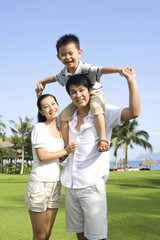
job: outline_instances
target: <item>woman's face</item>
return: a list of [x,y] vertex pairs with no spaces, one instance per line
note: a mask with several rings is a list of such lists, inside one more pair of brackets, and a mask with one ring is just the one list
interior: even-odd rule
[[49,96],[45,98],[41,101],[41,109],[40,113],[47,118],[45,119],[47,120],[51,120],[57,118],[59,114],[59,107],[55,100],[52,96]]

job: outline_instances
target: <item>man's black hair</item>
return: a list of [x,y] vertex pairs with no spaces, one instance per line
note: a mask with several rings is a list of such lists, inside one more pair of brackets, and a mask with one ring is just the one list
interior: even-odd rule
[[86,75],[80,74],[76,74],[72,76],[68,79],[68,80],[66,84],[66,91],[68,92],[69,96],[70,94],[69,90],[71,85],[82,86],[86,87],[88,90],[92,87],[92,85],[90,81]]

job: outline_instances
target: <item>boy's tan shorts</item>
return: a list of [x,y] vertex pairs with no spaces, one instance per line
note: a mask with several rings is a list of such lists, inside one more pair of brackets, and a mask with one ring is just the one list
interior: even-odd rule
[[[90,109],[93,116],[99,115],[100,114],[104,114],[105,110],[105,96],[102,91],[97,91],[99,92],[92,93],[90,96]],[[71,103],[61,112],[60,117],[60,121],[70,121],[74,113],[77,109],[77,107],[72,103]]]
[[74,113],[77,109],[77,107],[72,103],[70,104],[61,112],[59,116],[61,122],[62,121],[68,121],[68,123],[71,119]]
[[97,91],[99,92],[92,93],[90,96],[90,109],[93,116],[100,115],[100,114],[104,114],[105,110],[105,96],[102,91]]
[[47,208],[58,208],[60,207],[61,189],[61,185],[60,181],[54,182],[41,182],[29,181],[27,185],[27,187],[25,197],[25,201],[27,208],[29,211],[38,212],[42,212],[46,211]]

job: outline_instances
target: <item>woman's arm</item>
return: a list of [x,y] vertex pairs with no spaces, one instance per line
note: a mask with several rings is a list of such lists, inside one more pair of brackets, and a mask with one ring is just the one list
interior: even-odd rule
[[36,152],[38,157],[40,161],[44,162],[52,160],[59,158],[60,158],[73,152],[78,148],[78,142],[71,142],[65,149],[55,152],[47,152],[45,148],[36,148]]

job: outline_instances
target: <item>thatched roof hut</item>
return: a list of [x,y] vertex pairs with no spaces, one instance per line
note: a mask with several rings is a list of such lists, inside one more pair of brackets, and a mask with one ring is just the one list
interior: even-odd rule
[[156,164],[158,163],[154,160],[150,158],[148,158],[146,159],[138,165],[141,166],[152,167]]

